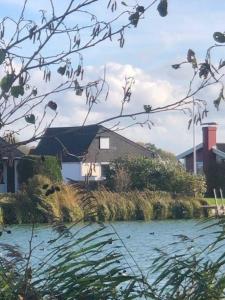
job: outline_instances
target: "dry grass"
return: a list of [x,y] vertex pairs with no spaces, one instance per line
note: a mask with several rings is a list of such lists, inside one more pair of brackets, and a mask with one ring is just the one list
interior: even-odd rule
[[29,182],[17,195],[4,195],[0,201],[1,210],[0,219],[5,223],[30,223],[34,222],[43,223],[51,222],[55,220],[60,220],[66,222],[76,222],[81,220],[104,221],[155,220],[168,219],[191,218],[204,216],[201,207],[201,199],[183,198],[176,197],[174,200],[169,193],[161,192],[155,192],[147,190],[142,192],[138,191],[126,192],[121,193],[117,192],[112,192],[105,189],[98,191],[83,193],[77,188],[64,184],[59,184],[60,190],[48,196],[45,195],[47,189],[43,189],[43,185],[48,184],[51,188],[52,184],[47,178],[40,176],[34,176]]

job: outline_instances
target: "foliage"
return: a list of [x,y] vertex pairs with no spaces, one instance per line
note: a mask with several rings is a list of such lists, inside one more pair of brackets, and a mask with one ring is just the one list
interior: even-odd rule
[[176,163],[177,161],[177,160],[176,156],[172,153],[166,151],[156,147],[154,144],[148,143],[143,145],[145,146],[143,147],[145,147],[150,151],[152,152],[154,157],[158,158],[164,161],[169,161]]
[[124,192],[118,193],[105,190],[95,191],[89,192],[85,190],[81,190],[65,184],[59,184],[60,191],[57,191],[50,195],[46,196],[46,190],[42,187],[47,185],[51,188],[52,184],[47,177],[36,175],[28,181],[21,191],[16,194],[6,195],[2,196],[0,200],[1,214],[1,223],[6,224],[13,224],[17,223],[21,224],[37,222],[38,223],[54,223],[56,219],[62,222],[95,221],[99,222],[110,221],[120,221],[143,220],[147,221],[157,219],[176,219],[199,218],[205,216],[205,213],[200,206],[206,202],[201,198],[187,198],[177,195],[174,200],[169,193],[145,190],[141,192],[137,191]]
[[[208,220],[204,223],[205,227],[201,230],[201,235],[196,237],[191,237],[181,234],[175,237],[179,239],[171,245],[167,245],[167,248],[156,249],[157,255],[153,263],[153,273],[157,273],[157,278],[152,284],[154,285],[156,293],[154,299],[166,300],[171,299],[194,300],[215,300],[224,299],[225,295],[225,284],[224,269],[225,265],[224,238],[224,219],[218,220]],[[208,233],[204,233],[204,229],[211,229],[211,242],[205,246],[195,247],[196,243]],[[176,252],[173,252],[173,247],[176,247]]]
[[225,176],[225,164],[222,160],[221,162],[211,161],[209,166],[206,172],[207,184],[207,195],[210,196],[214,196],[213,189],[216,189],[217,193],[221,188],[224,193],[225,191],[225,184],[224,180]]
[[[118,159],[112,163],[106,177],[106,183],[109,188],[113,190],[118,190],[118,184],[116,180],[120,173],[122,168],[124,174],[126,171],[126,178],[130,178],[130,183],[129,185],[131,190],[137,189],[138,190],[142,190],[146,189],[163,191],[187,195],[187,196],[202,195],[205,193],[205,179],[201,176],[195,176],[185,171],[183,167],[177,162],[169,161],[164,161],[160,159],[138,158],[134,159]],[[119,187],[121,189],[122,180]]]
[[79,191],[69,186],[62,183],[61,184],[57,184],[58,190],[51,194],[46,195],[49,187],[49,189],[56,185],[50,181],[46,176],[36,175],[31,178],[28,181],[18,193],[4,195],[0,200],[1,211],[3,218],[3,224],[28,223],[51,223],[57,220],[68,222],[77,222],[83,219],[84,212],[82,204],[80,201],[80,196]]
[[198,218],[204,216],[204,212],[201,207],[204,202],[204,200],[200,198],[187,198],[177,195],[174,200],[169,193],[145,190],[146,191],[134,191],[119,193],[103,190],[93,192],[93,195],[96,200],[96,215],[94,219],[96,221],[119,221],[142,220],[148,221],[158,219],[173,219]]
[[[38,10],[33,9],[31,0],[25,0],[20,3],[18,12],[16,16],[4,16],[0,21],[0,66],[1,70],[0,89],[0,99],[1,103],[0,112],[1,118],[0,122],[1,128],[5,135],[12,135],[16,136],[26,129],[27,140],[13,143],[18,146],[40,139],[46,128],[50,126],[58,114],[57,96],[70,92],[76,97],[82,97],[87,106],[87,112],[83,122],[85,123],[94,106],[102,100],[106,100],[108,96],[108,86],[105,80],[105,73],[91,82],[86,78],[83,55],[87,50],[97,46],[105,41],[115,42],[119,47],[124,48],[126,32],[138,26],[146,13],[151,8],[158,9],[159,15],[165,16],[165,5],[163,11],[160,7],[162,0],[151,0],[145,1],[145,6],[138,3],[128,3],[112,0],[105,1],[103,6],[100,0],[78,0],[65,0],[62,6],[51,0],[45,1],[45,8]],[[129,73],[123,88],[124,96],[121,100],[121,114],[113,117],[120,119],[123,115],[123,106],[130,102],[131,90],[134,80],[129,78]],[[101,13],[96,8],[96,4],[101,5]],[[36,76],[41,79],[41,84],[35,80]],[[148,114],[144,109],[143,114]],[[167,6],[167,0],[163,2]]]
[[61,181],[62,179],[60,164],[58,160],[55,157],[51,156],[45,156],[43,157],[39,156],[29,155],[23,157],[19,160],[18,167],[18,179],[20,184],[25,183],[31,178],[35,175],[41,175],[46,176],[51,180],[57,182]]
[[[5,300],[30,299],[36,300],[49,299],[84,300],[91,299],[95,300],[104,299],[138,299],[151,296],[151,288],[148,284],[146,279],[140,271],[135,273],[133,269],[125,259],[118,249],[121,245],[116,234],[108,230],[104,227],[97,226],[93,230],[86,226],[77,230],[70,228],[59,226],[55,227],[59,233],[55,238],[45,242],[42,246],[45,247],[46,253],[42,258],[35,256],[37,247],[33,246],[34,242],[34,227],[32,230],[31,237],[29,242],[30,246],[25,256],[18,247],[8,245],[1,243],[0,248],[3,254],[0,258],[0,297]],[[35,258],[36,264],[32,259]]]

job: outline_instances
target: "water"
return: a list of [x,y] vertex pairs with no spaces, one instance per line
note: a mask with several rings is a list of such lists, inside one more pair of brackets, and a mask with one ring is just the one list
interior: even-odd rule
[[[118,222],[106,224],[108,232],[116,231],[121,239],[125,246],[121,251],[127,255],[129,262],[133,264],[132,256],[146,275],[150,268],[152,261],[157,255],[155,248],[166,249],[171,251],[177,251],[179,247],[184,249],[188,246],[185,242],[169,246],[171,244],[179,241],[178,235],[185,235],[192,239],[204,233],[204,237],[198,239],[192,243],[195,250],[201,250],[213,240],[212,227],[202,232],[201,227],[196,220],[169,220],[165,221],[137,222]],[[29,246],[29,241],[31,234],[31,226],[18,225],[16,226],[11,226],[10,229],[12,233],[8,234],[4,232],[0,239],[0,242],[18,245],[22,250],[26,252]],[[54,238],[56,235],[48,225],[40,225],[35,228],[33,242],[33,246],[35,246],[35,256],[37,259],[47,254],[49,247],[47,241]],[[76,231],[84,225],[77,225],[71,230]],[[131,258],[127,254],[131,254]]]

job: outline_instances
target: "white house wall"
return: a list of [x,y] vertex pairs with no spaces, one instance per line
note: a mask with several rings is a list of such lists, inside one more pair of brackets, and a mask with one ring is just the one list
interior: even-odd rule
[[101,178],[101,164],[99,163],[83,163],[82,165],[82,169],[81,174],[83,179],[81,180],[84,180],[86,176],[89,176],[89,179],[92,180],[100,180]]
[[81,164],[78,162],[63,162],[62,165],[62,176],[64,181],[69,181],[70,179],[76,181],[80,181],[82,180],[81,175]]
[[[63,162],[62,165],[62,176],[64,181],[69,181],[70,179],[76,181],[84,181],[87,176],[89,177],[89,181],[90,180],[96,181],[104,179],[101,176],[101,163],[88,163],[70,162]],[[105,164],[109,164],[107,163],[102,163]]]

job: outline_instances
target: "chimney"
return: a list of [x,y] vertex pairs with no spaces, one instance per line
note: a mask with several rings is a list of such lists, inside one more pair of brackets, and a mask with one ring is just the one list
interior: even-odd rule
[[210,161],[212,161],[214,158],[212,151],[212,149],[215,145],[216,147],[217,139],[216,135],[217,131],[217,123],[203,123],[203,128],[202,126],[203,134],[203,164],[204,172],[206,173],[208,169]]

